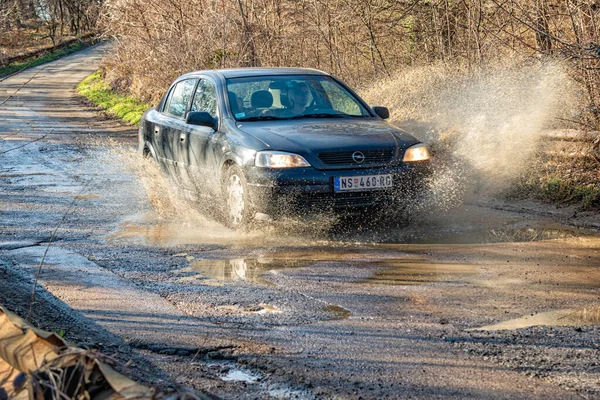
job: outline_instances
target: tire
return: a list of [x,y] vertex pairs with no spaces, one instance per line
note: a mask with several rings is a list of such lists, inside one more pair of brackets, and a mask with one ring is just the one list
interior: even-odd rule
[[242,170],[236,165],[232,165],[227,171],[223,185],[223,194],[225,199],[224,204],[225,204],[224,217],[226,225],[234,229],[241,229],[248,225],[251,218],[250,205],[248,200],[248,196],[246,180]]

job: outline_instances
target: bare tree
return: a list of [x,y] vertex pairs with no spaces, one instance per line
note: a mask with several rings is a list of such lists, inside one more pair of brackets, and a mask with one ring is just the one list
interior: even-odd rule
[[[107,64],[108,77],[118,84],[147,99],[156,99],[170,79],[181,72],[202,68],[269,65],[302,66],[319,68],[338,75],[354,84],[367,82],[374,77],[385,76],[408,65],[438,61],[470,68],[480,68],[507,57],[534,58],[561,57],[573,66],[573,73],[586,90],[591,110],[597,110],[600,103],[600,78],[598,72],[600,56],[598,17],[600,10],[600,0],[277,0],[237,0],[233,2],[217,2],[205,0],[107,0],[102,19],[106,31],[116,37],[118,45],[114,59]],[[61,3],[71,24],[70,30],[80,30],[85,24],[73,16],[87,16],[78,8],[72,8],[74,0],[42,0]]]

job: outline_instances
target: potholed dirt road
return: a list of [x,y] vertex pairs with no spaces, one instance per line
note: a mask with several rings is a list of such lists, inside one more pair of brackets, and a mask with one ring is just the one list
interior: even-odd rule
[[572,224],[597,221],[594,215],[576,216],[534,203],[468,202],[449,211],[417,216],[410,226],[390,231],[355,227],[340,233],[340,226],[322,221],[284,221],[244,233],[234,233],[177,198],[153,165],[137,160],[135,130],[106,119],[82,105],[73,91],[77,83],[96,69],[103,54],[101,45],[0,81],[0,303],[28,318],[32,282],[46,249],[31,320],[47,330],[64,331],[67,339],[131,362],[126,372],[138,379],[168,389],[181,385],[226,398],[382,398],[499,399],[596,398],[600,396],[600,327],[600,235]]

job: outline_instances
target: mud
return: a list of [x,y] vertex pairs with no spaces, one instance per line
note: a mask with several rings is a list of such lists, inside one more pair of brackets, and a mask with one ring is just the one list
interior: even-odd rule
[[[381,261],[365,261],[360,259],[361,253],[355,254],[344,252],[320,252],[316,254],[312,251],[302,252],[298,251],[288,253],[282,252],[267,254],[261,258],[253,259],[213,260],[198,260],[186,255],[186,259],[191,262],[189,266],[173,272],[182,275],[180,282],[201,282],[206,279],[221,281],[230,281],[241,280],[266,285],[274,285],[267,277],[274,271],[310,266],[322,262],[342,262],[362,268],[376,268],[375,272],[368,278],[357,283],[385,285],[407,285],[431,283],[436,281],[453,279],[453,275],[472,275],[476,273],[476,267],[472,265],[448,264],[434,264],[424,260],[388,259]],[[366,250],[361,256],[368,256]],[[200,274],[194,275],[195,271]]]
[[444,280],[449,281],[456,279],[464,279],[465,276],[476,274],[477,268],[472,265],[450,264],[436,264],[422,260],[414,260],[410,261],[402,260],[386,260],[374,263],[381,268],[374,272],[373,276],[365,280],[364,283],[382,285],[411,285],[426,284]]
[[351,314],[350,310],[345,309],[342,307],[334,305],[330,305],[323,308],[323,311],[329,313],[333,316],[327,319],[334,320],[342,320],[350,318]]
[[526,328],[534,326],[579,326],[600,325],[600,306],[591,306],[578,310],[560,310],[528,315],[515,319],[501,322],[497,324],[485,326],[471,330],[491,331],[502,330],[512,330]]

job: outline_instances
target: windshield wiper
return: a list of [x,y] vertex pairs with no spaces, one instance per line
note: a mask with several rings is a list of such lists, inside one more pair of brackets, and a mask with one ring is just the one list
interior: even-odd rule
[[348,114],[342,113],[315,113],[311,114],[304,114],[291,117],[288,119],[294,119],[313,118],[337,118],[349,116]]
[[265,120],[278,120],[283,119],[275,116],[263,115],[262,116],[258,116],[250,117],[245,118],[237,119],[238,122],[256,121]]

